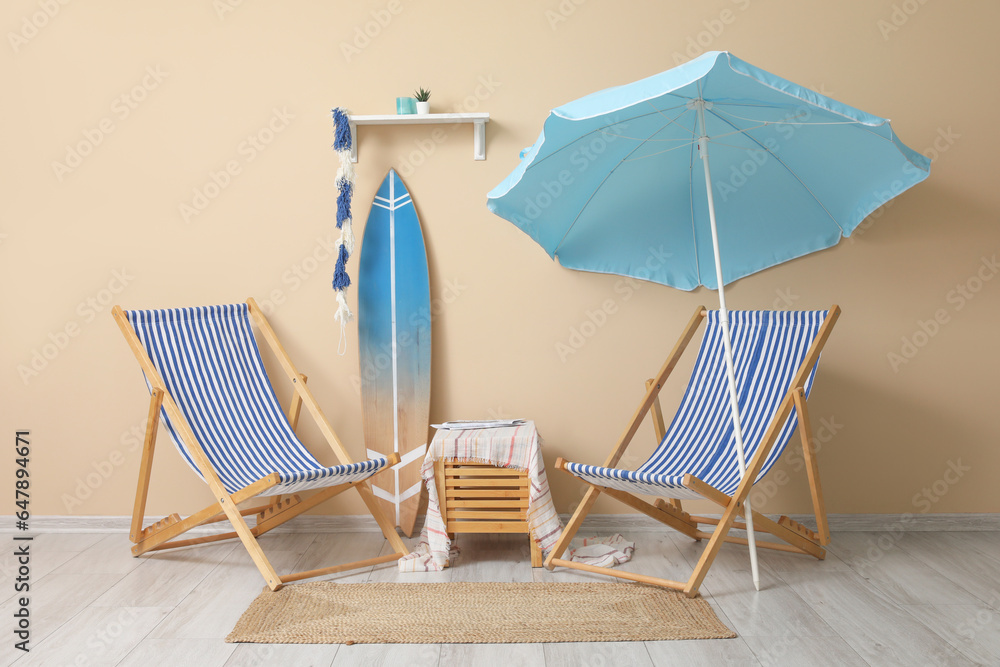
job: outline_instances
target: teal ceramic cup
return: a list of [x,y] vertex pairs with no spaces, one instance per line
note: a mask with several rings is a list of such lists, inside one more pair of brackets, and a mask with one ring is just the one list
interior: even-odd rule
[[416,100],[412,97],[396,97],[396,110],[398,115],[411,114],[416,113]]

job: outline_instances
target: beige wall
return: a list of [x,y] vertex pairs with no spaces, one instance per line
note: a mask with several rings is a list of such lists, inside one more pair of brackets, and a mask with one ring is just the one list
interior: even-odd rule
[[[487,212],[484,195],[516,165],[518,150],[534,141],[548,109],[593,91],[654,74],[706,49],[728,49],[752,63],[873,113],[890,117],[905,143],[934,157],[931,178],[883,210],[854,240],[737,282],[729,291],[731,305],[756,308],[842,306],[844,311],[814,389],[813,414],[823,445],[820,456],[829,510],[843,513],[998,512],[997,345],[1000,287],[995,260],[1000,240],[995,161],[1000,5],[982,2],[713,0],[708,2],[485,2],[188,0],[179,3],[7,1],[0,17],[7,39],[0,60],[4,84],[0,216],[2,436],[12,443],[16,427],[32,429],[32,509],[35,514],[121,515],[130,512],[139,455],[135,446],[148,404],[140,372],[109,314],[108,300],[137,309],[282,297],[270,318],[354,456],[363,455],[356,330],[352,325],[346,356],[338,356],[326,239],[333,240],[336,167],[329,109],[342,104],[359,113],[392,113],[394,98],[422,85],[433,90],[433,109],[489,111],[487,162],[472,162],[471,127],[445,128],[435,144],[428,127],[362,128],[356,210],[359,237],[373,192],[390,165],[403,173],[423,222],[439,315],[434,322],[433,420],[501,415],[534,417],[544,437],[548,464],[560,455],[592,463],[603,459],[695,304],[715,302],[714,292],[685,293],[649,283],[616,292],[617,278],[562,270],[517,228]],[[209,501],[207,492],[163,440],[148,512],[190,511]],[[240,171],[200,213],[186,221],[179,209],[232,160]],[[807,510],[806,485],[797,477],[766,490],[768,512]],[[609,298],[617,309],[578,351],[561,359],[556,349]],[[12,446],[0,458],[1,514],[11,514]],[[565,512],[582,495],[579,484],[553,473],[557,505]],[[646,424],[627,463],[637,465],[651,446],[652,429]],[[895,369],[886,355],[902,353],[904,338],[926,344]],[[243,142],[270,126],[274,139],[258,151]],[[351,497],[329,507],[333,513],[361,513],[361,504]],[[21,376],[37,351],[52,356],[36,374]],[[66,162],[68,146],[96,144],[79,162]],[[936,314],[943,320],[932,337],[919,332]],[[305,441],[319,446],[317,429],[306,424]],[[680,396],[680,381],[667,392],[668,409]],[[936,485],[939,500],[918,496]],[[610,500],[596,511],[623,511]],[[958,285],[980,290],[961,297]]]

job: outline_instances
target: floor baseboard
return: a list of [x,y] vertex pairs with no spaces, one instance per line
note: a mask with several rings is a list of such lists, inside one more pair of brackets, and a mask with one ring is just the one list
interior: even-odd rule
[[[864,532],[953,531],[1000,531],[1000,513],[937,513],[933,514],[832,514],[827,517],[832,532],[860,531]],[[32,516],[30,533],[129,532],[131,516]],[[378,527],[369,515],[303,515],[272,532],[334,533],[339,532],[378,532]],[[665,526],[647,516],[639,514],[606,514],[589,516],[584,522],[579,533],[608,534],[668,530]],[[190,530],[189,534],[210,534],[231,530],[225,522]],[[0,533],[14,533],[14,516],[0,516]],[[815,527],[813,516],[792,514],[791,518],[811,527]],[[143,525],[149,525],[163,517],[147,517]],[[565,525],[570,515],[559,515]],[[422,524],[422,516],[418,521],[417,528]]]

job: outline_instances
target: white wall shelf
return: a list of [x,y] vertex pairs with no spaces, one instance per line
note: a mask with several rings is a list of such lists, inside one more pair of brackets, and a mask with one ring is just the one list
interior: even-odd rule
[[349,115],[352,144],[351,158],[354,163],[358,161],[357,127],[363,125],[396,125],[469,123],[473,125],[474,150],[473,160],[486,160],[485,143],[485,126],[489,121],[489,113],[436,113],[429,114]]

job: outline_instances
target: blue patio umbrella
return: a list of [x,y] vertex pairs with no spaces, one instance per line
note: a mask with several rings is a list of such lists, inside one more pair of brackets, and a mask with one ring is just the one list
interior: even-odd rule
[[[759,69],[726,52],[709,52],[676,68],[633,83],[597,92],[552,110],[536,143],[522,152],[520,164],[487,196],[490,210],[521,228],[565,268],[642,278],[689,291],[701,285],[718,290],[738,459],[745,468],[724,290],[726,284],[766,268],[833,245],[852,233],[870,212],[929,176],[930,161],[898,140],[888,120],[863,112]],[[759,586],[749,502],[746,513],[755,586]]]

